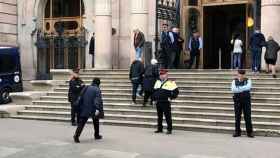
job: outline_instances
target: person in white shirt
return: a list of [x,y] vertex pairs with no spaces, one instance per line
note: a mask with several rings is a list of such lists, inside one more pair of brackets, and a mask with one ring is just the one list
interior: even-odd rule
[[241,69],[242,67],[242,60],[241,62],[242,54],[243,50],[242,49],[243,43],[241,39],[240,38],[240,34],[236,34],[234,38],[231,41],[232,46],[233,44],[233,63],[232,65],[233,69]]

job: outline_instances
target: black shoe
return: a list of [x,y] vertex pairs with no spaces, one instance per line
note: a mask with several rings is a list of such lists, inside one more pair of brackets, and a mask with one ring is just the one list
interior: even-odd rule
[[77,123],[76,122],[72,122],[71,125],[73,126],[77,126]]
[[171,135],[172,133],[172,131],[167,131],[166,133],[167,135]]
[[248,135],[247,133],[247,137],[252,138],[254,138],[255,137],[253,133],[249,133]]
[[153,133],[163,133],[163,131],[161,130],[157,130]]
[[79,138],[77,136],[73,136],[74,142],[76,143],[80,143]]
[[234,132],[233,137],[240,137],[242,135],[239,133],[235,133]]
[[101,135],[97,135],[99,136],[95,136],[95,140],[99,140],[103,138]]
[[275,75],[273,75],[273,78],[277,78],[277,76]]

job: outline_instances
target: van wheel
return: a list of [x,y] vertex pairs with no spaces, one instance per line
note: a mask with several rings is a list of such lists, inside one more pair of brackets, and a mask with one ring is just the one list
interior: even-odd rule
[[10,89],[8,88],[4,88],[4,89],[0,91],[0,103],[2,104],[6,104],[11,102],[10,91]]

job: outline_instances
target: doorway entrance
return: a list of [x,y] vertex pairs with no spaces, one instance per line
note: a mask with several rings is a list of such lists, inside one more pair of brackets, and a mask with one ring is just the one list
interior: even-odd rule
[[[242,40],[246,49],[246,41],[247,29],[246,25],[247,9],[246,4],[236,4],[234,5],[208,6],[203,7],[203,28],[204,48],[203,52],[204,56],[203,55],[204,67],[206,69],[216,69],[220,68],[225,69],[230,69],[231,67],[232,56],[231,53],[232,49],[231,40],[235,34],[240,34]],[[243,53],[243,60],[245,57],[245,53]],[[246,52],[244,48],[244,52]]]

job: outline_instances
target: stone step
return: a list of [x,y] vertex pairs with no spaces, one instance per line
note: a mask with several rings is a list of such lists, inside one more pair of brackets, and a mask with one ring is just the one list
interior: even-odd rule
[[[193,76],[195,77],[189,76],[187,77],[169,77],[170,80],[175,80],[176,82],[183,81],[188,81],[192,80],[199,81],[208,81],[215,82],[213,81],[224,82],[228,82],[232,81],[234,77],[215,77],[209,76],[203,77],[199,77]],[[271,78],[261,78],[255,77],[257,78],[252,78],[252,81],[255,83],[259,82],[270,83],[279,83],[280,79],[279,78],[275,79]],[[128,76],[126,77],[118,76],[120,77],[113,77],[113,79],[114,81],[129,82]],[[97,76],[84,76],[82,75],[80,76],[82,80],[87,80],[91,81],[93,78],[94,77],[99,77]],[[100,77],[102,82],[105,81],[110,81],[112,80],[112,76],[103,76],[105,77]]]
[[[136,112],[131,110],[121,109],[122,110],[114,111],[107,111],[105,114],[105,119],[114,120],[136,121],[143,122],[155,122],[157,121],[156,112],[154,111],[138,111]],[[186,117],[181,117],[179,113],[184,114],[181,112],[177,112],[173,111],[172,116],[173,114],[173,123],[176,124],[187,124],[202,125],[219,126],[230,127],[234,127],[234,121],[233,119],[229,119],[225,120],[223,119],[209,118],[198,118],[188,117],[186,113]],[[43,111],[39,111],[25,110],[23,111],[19,111],[18,113],[19,115],[40,116],[47,117],[45,116],[58,117],[65,117],[69,118],[70,116],[70,112],[65,112]],[[255,128],[270,129],[280,130],[280,123],[278,122],[276,123],[266,122],[265,118],[261,123],[257,118],[253,118],[253,124]],[[244,122],[242,122],[242,123],[244,127]]]
[[[197,112],[216,113],[220,113],[233,114],[234,112],[233,107],[227,107],[229,108],[221,107],[212,107],[194,106],[172,106],[172,110],[174,111],[185,112]],[[129,105],[121,104],[117,105],[113,104],[104,104],[104,110],[107,111],[111,111],[115,110],[126,109],[134,111],[140,110],[155,110],[155,106],[147,106],[145,107],[137,105]],[[30,105],[26,107],[26,110],[43,111],[70,111],[71,107],[66,105],[64,106],[59,106],[41,105]],[[280,116],[280,109],[261,109],[256,107],[252,107],[252,114],[257,115]]]
[[[173,111],[172,116],[179,119],[188,118],[208,119],[223,120],[234,120],[234,114],[218,113],[212,113],[192,112],[177,112]],[[23,110],[25,111],[19,111],[17,115],[21,115],[46,116],[65,117],[70,117],[70,112],[50,111],[33,111]],[[131,110],[121,111],[118,109],[116,110],[115,110],[111,117],[116,117],[117,113],[120,116],[124,117],[133,116],[132,119],[135,116],[156,116],[156,112],[155,111],[141,110],[133,111]],[[280,116],[276,116],[258,115],[252,115],[252,119],[253,121],[262,122],[267,122],[280,123]],[[141,121],[145,121],[143,120],[138,120]],[[107,115],[108,117],[108,114],[104,114]]]
[[[181,102],[183,101],[174,101],[172,102],[172,106],[190,106],[201,107],[199,106],[206,107],[222,107],[229,108],[233,107],[233,103],[232,102],[228,102],[210,101],[194,101],[188,100],[188,101]],[[122,105],[131,106],[133,105],[131,100],[129,99],[109,98],[103,98],[104,102],[104,104],[108,104],[116,106]],[[48,101],[36,100],[38,101],[33,101],[33,105],[45,105],[64,106],[70,106],[70,103],[67,101]],[[280,109],[280,104],[260,103],[252,103],[252,107],[254,108],[255,107],[261,109]],[[142,100],[137,100],[139,107],[142,103]]]
[[[173,124],[173,129],[176,130],[182,130],[189,131],[202,132],[221,133],[232,134],[235,128],[231,127],[213,126],[204,126],[188,124]],[[100,120],[101,124],[107,125],[120,126],[130,127],[151,128],[156,128],[156,123],[149,122],[129,121],[115,120],[111,120],[105,119],[107,120]],[[17,116],[12,116],[12,118],[17,119],[39,120],[46,121],[53,121],[70,122],[70,118],[58,117],[52,117],[48,116],[48,117],[37,116],[19,115],[15,115]],[[255,128],[254,131],[256,136],[279,136],[280,134],[279,130],[275,130],[259,129]],[[88,124],[92,121],[89,119]],[[166,127],[165,123],[163,127]],[[246,130],[243,127],[242,130]]]
[[[183,95],[194,95],[211,96],[231,96],[233,95],[232,92],[228,91],[217,91],[213,90],[209,91],[195,90],[180,90],[180,94]],[[268,97],[274,98],[278,98],[280,97],[280,93],[274,92],[254,92],[254,91],[251,93],[253,97],[264,98],[270,98]],[[129,88],[125,88],[121,89],[117,88],[116,89],[112,88],[102,88],[102,93],[106,94],[107,93],[111,93],[118,94],[122,93],[127,94],[131,94],[132,92],[133,91]],[[67,97],[68,93],[66,92],[50,92],[49,94],[48,92],[48,96],[60,96]]]
[[[230,91],[230,85],[211,86],[190,85],[188,86],[182,85],[178,85],[179,89],[182,90],[189,90],[206,91],[213,91],[211,90],[218,91]],[[254,86],[254,88],[252,88],[252,91],[257,92],[273,92],[275,93],[280,92],[280,87],[275,86],[273,87],[265,86],[267,87]],[[103,84],[101,87],[101,89],[113,89],[111,88],[118,89],[130,89],[132,88],[130,83],[125,84],[121,83],[123,84]],[[68,92],[68,86],[63,86],[65,87],[58,87],[53,90],[56,92]]]
[[[211,96],[203,95],[205,96],[189,95],[179,95],[177,99],[175,100],[182,101],[188,100],[197,101],[224,101],[229,102],[233,100],[232,97],[233,96]],[[280,98],[271,98],[273,97],[268,98],[264,97],[262,98],[256,97],[252,97],[252,102],[261,103],[267,103],[280,104]],[[112,97],[123,99],[131,99],[131,94],[127,93],[122,93],[118,94],[114,93],[103,93],[103,97],[106,98],[114,98]],[[67,97],[57,96],[59,97],[48,96],[45,96],[41,97],[41,100],[51,100],[62,101],[67,100]]]

